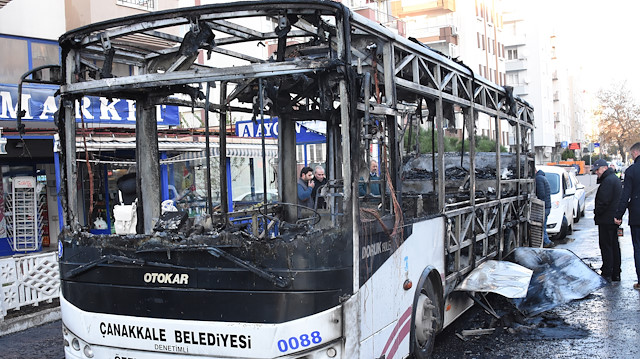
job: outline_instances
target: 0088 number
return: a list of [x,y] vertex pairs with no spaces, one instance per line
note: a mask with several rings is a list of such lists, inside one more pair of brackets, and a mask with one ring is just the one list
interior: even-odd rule
[[319,331],[314,331],[310,335],[306,334],[302,334],[297,337],[291,337],[286,340],[283,339],[278,341],[278,348],[282,353],[286,352],[290,350],[295,350],[302,347],[303,348],[309,347],[312,344],[318,344],[322,342],[322,339]]

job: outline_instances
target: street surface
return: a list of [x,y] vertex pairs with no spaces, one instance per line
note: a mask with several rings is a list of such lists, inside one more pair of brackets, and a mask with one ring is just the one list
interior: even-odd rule
[[[622,281],[601,289],[581,300],[577,300],[531,318],[524,318],[516,312],[507,300],[497,296],[489,296],[492,306],[502,316],[499,322],[475,306],[438,336],[434,353],[435,359],[534,358],[640,358],[640,291],[632,289],[635,278],[630,232],[625,217],[624,236],[621,240],[622,262]],[[3,359],[59,359],[63,357],[63,345],[60,320],[45,325],[0,338]],[[586,216],[575,225],[574,232],[563,241],[559,241],[557,247],[571,250],[595,270],[601,265],[597,236],[597,228],[593,222],[593,193],[587,199]],[[496,328],[492,335],[468,336],[463,340],[456,336],[464,329]],[[589,188],[589,176],[579,176],[580,180]],[[595,183],[595,175],[591,179],[591,188]]]

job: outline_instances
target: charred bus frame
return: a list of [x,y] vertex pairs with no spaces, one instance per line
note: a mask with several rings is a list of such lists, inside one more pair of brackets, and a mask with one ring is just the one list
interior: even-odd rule
[[[163,319],[178,332],[182,322],[217,329],[243,322],[257,332],[268,325],[290,335],[269,344],[254,337],[243,348],[184,346],[201,355],[233,357],[275,357],[331,348],[344,358],[405,355],[427,356],[436,333],[469,307],[470,301],[454,289],[466,274],[487,259],[501,259],[517,246],[530,245],[530,214],[540,210],[529,201],[533,194],[533,108],[503,88],[475,75],[471,69],[417,42],[403,38],[335,2],[279,0],[212,5],[144,14],[94,24],[65,33],[60,39],[63,61],[59,126],[64,157],[64,206],[66,226],[60,244],[64,332],[101,353],[113,353],[107,348],[120,345],[142,357],[155,349],[144,343],[93,332],[75,322],[79,316],[107,322],[100,314],[129,323],[140,317],[149,319],[143,326],[160,326]],[[204,108],[206,128],[209,132],[209,112],[219,113],[220,154],[225,154],[229,112],[246,113],[260,123],[267,116],[279,117],[278,201],[240,212],[231,210],[225,195],[217,213],[211,206],[210,192],[207,206],[210,223],[195,231],[190,222],[177,228],[164,226],[162,219],[155,105],[176,104]],[[91,235],[78,224],[75,100],[88,94],[136,100],[136,158],[143,231],[136,235]],[[328,208],[313,208],[306,218],[299,218],[296,194],[295,122],[316,119],[327,123],[327,172],[330,180],[322,194]],[[485,114],[496,134],[494,152],[476,154],[477,118]],[[303,317],[315,322],[324,341],[308,341],[306,348],[297,344],[305,334],[295,334]],[[445,152],[446,134],[462,117],[461,151]],[[195,62],[201,51],[235,61],[229,67],[201,64]],[[375,298],[392,306],[377,324],[368,303]],[[508,125],[515,141],[507,153],[501,153],[501,127]],[[273,44],[274,55],[260,58],[252,48],[237,44]],[[137,68],[133,76],[116,77],[111,73],[114,62]],[[380,160],[380,180],[368,178],[368,161],[373,158]],[[430,130],[431,148],[419,148],[420,131]],[[380,196],[359,193],[362,185],[380,187]],[[220,190],[225,193],[227,169],[220,160]],[[392,337],[396,327],[410,323],[403,337]],[[189,29],[183,37],[177,35],[179,25]],[[215,85],[218,102],[212,101],[211,88]],[[261,32],[263,23],[273,27]]]

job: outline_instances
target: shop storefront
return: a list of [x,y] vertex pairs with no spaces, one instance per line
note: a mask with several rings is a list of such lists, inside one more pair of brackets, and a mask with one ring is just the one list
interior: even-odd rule
[[[38,251],[50,246],[56,247],[57,237],[64,224],[59,220],[62,207],[57,196],[60,190],[60,163],[54,118],[59,106],[55,93],[57,87],[44,85],[25,85],[22,90],[23,121],[25,129],[21,134],[17,128],[18,98],[18,86],[13,84],[0,84],[0,125],[3,129],[0,145],[1,194],[0,215],[0,256]],[[76,119],[78,123],[78,141],[85,142],[87,138],[113,136],[135,126],[135,103],[131,101],[93,97],[85,97],[76,103]],[[92,224],[104,232],[110,229],[109,212],[110,189],[114,188],[114,181],[123,171],[118,168],[112,169],[98,164],[92,172],[90,167],[79,166],[80,170],[92,174],[78,184],[78,196],[82,198],[81,204],[85,213],[86,225]],[[178,107],[173,106],[158,106],[158,128],[165,129],[179,125]],[[136,151],[132,150],[117,151],[113,150],[111,156],[121,162]],[[32,184],[33,195],[28,195],[23,192]],[[101,217],[104,225],[92,223]],[[92,156],[88,163],[95,161]]]

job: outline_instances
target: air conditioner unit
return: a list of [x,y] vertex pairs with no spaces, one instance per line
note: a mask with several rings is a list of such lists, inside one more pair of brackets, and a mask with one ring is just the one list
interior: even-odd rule
[[457,26],[453,25],[451,26],[452,36],[457,36],[458,33]]

